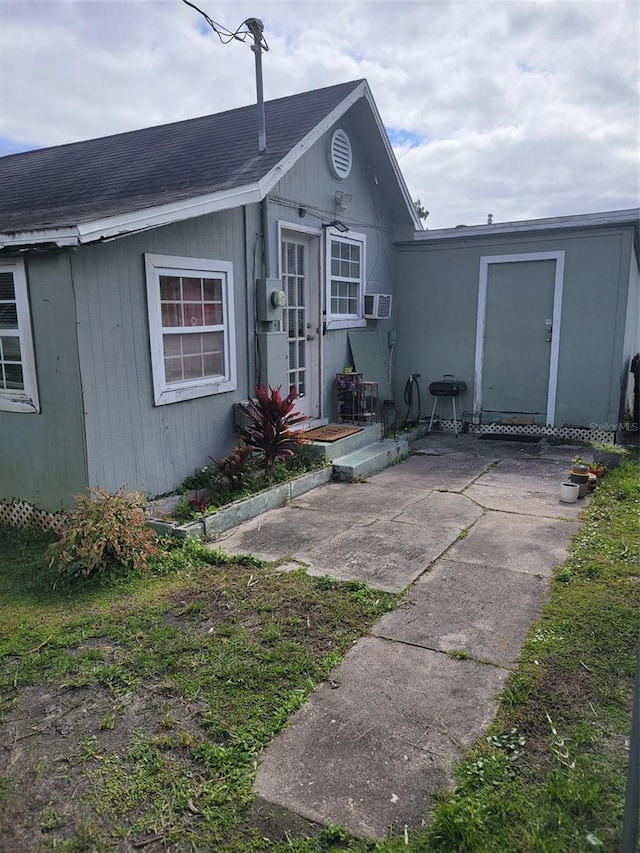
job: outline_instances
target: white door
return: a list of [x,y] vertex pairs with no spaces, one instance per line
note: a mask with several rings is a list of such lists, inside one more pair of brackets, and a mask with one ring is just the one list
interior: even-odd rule
[[321,344],[319,258],[319,238],[313,235],[283,230],[281,238],[281,273],[283,288],[287,295],[287,304],[284,310],[284,326],[288,342],[288,368],[289,390],[295,390],[298,395],[296,409],[312,418],[321,417],[320,394],[320,350]]

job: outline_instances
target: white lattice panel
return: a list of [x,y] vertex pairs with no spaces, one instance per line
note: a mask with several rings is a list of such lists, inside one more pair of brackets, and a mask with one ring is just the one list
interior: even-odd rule
[[0,524],[20,528],[30,526],[34,526],[41,529],[58,531],[63,527],[63,514],[47,512],[37,508],[25,501],[0,501]]
[[[458,421],[458,433],[464,429],[473,434],[489,433],[494,434],[517,435],[545,436],[567,439],[574,439],[590,443],[597,442],[613,443],[615,434],[608,430],[602,430],[577,427],[545,427],[534,425],[491,424],[481,425]],[[452,419],[439,419],[440,428],[446,431],[454,431],[454,423]]]

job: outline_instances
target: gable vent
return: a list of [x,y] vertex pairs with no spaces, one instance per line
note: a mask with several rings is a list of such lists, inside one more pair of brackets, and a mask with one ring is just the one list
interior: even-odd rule
[[332,168],[336,176],[342,179],[347,178],[350,173],[352,165],[352,151],[350,141],[345,131],[341,129],[337,129],[332,135],[330,147],[330,160]]

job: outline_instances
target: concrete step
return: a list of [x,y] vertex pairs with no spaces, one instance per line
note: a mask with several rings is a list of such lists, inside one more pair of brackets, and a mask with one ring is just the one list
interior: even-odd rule
[[408,457],[410,450],[408,441],[403,438],[397,441],[386,439],[360,448],[346,455],[333,460],[334,479],[353,482],[357,479],[367,477],[387,467]]
[[[330,442],[314,441],[310,446],[317,455],[323,458],[328,462],[332,462],[336,459],[347,455],[375,442],[381,437],[382,431],[382,426],[380,423],[360,428],[358,432],[334,442]],[[346,423],[339,426],[351,426]]]

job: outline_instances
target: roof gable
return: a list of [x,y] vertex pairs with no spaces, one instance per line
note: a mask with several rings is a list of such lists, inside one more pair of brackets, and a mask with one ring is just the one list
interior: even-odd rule
[[[357,100],[365,95],[375,109],[365,80],[358,80],[266,102],[267,152],[258,153],[256,105],[174,123],[0,158],[0,232],[15,236],[4,243],[15,243],[28,232],[35,232],[26,242],[41,243],[49,232],[67,232],[68,242],[77,242],[71,232],[76,230],[88,240],[109,234],[108,220],[118,219],[117,234],[261,198],[312,142]],[[139,212],[152,210],[154,215],[141,217]]]

